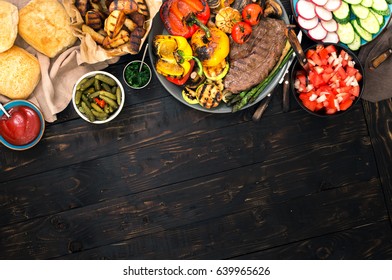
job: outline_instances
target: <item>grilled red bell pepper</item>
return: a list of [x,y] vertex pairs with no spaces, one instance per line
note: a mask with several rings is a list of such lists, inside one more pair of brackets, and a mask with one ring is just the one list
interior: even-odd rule
[[193,34],[199,27],[196,22],[201,22],[202,24],[206,24],[210,17],[210,9],[206,0],[166,0],[162,5],[160,9],[160,16],[164,25],[170,35],[182,36],[186,38],[190,38]]

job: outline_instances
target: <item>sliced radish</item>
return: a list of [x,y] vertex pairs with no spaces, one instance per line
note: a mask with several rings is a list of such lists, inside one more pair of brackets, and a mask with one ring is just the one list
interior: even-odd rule
[[323,28],[329,32],[333,32],[337,31],[338,26],[337,22],[333,19],[332,19],[328,21],[321,20],[321,25],[322,23]]
[[320,20],[328,21],[331,20],[333,16],[332,17],[332,12],[331,12],[323,7],[317,6],[315,8],[316,15],[320,18]]
[[313,19],[304,19],[303,17],[299,16],[298,15],[297,21],[301,28],[308,30],[312,29],[318,25],[319,21],[318,17],[314,17]]
[[322,38],[322,42],[327,43],[338,43],[339,41],[339,37],[336,32],[328,32],[326,37],[323,40]]
[[327,0],[311,0],[311,3],[312,1],[315,5],[319,6],[323,6],[329,1]]
[[316,17],[315,9],[316,5],[314,3],[304,0],[299,0],[296,5],[296,8],[298,15],[305,19],[312,19],[315,17]]
[[325,10],[326,8],[327,10],[332,12],[337,10],[341,5],[342,4],[342,0],[328,0],[326,4],[324,6]]
[[309,36],[314,40],[319,41],[323,40],[327,35],[328,32],[323,28],[320,22],[319,22],[316,27],[308,31]]

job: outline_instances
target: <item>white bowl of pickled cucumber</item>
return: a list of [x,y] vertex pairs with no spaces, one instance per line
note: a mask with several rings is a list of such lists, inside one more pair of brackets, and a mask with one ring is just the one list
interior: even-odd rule
[[74,108],[80,117],[86,121],[91,123],[98,124],[106,123],[114,119],[119,114],[123,107],[125,96],[124,89],[120,81],[113,75],[104,71],[92,71],[80,77],[73,88],[72,101]]

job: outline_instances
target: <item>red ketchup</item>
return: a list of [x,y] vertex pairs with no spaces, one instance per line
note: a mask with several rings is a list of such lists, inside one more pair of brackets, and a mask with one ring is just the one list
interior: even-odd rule
[[8,142],[13,145],[22,146],[30,143],[37,138],[40,132],[41,123],[38,115],[36,111],[32,108],[25,106],[21,105],[9,109],[8,112],[10,115],[10,119],[4,114],[0,119],[0,133],[3,138]]

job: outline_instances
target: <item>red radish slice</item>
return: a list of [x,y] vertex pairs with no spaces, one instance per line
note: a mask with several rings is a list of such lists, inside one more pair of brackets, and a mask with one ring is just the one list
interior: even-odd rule
[[327,43],[338,43],[339,41],[339,37],[336,32],[328,32],[326,37],[322,40],[322,42]]
[[304,19],[303,17],[299,16],[298,15],[297,21],[301,28],[308,30],[312,29],[318,25],[319,21],[318,17],[314,17],[313,19]]
[[337,10],[341,5],[342,4],[342,0],[328,0],[326,4],[324,6],[325,10],[326,8],[327,10],[332,12]]
[[332,19],[328,21],[321,20],[321,23],[324,29],[329,32],[333,32],[337,31],[338,26],[337,22],[333,19]]
[[298,15],[305,19],[312,19],[315,17],[316,17],[315,9],[316,5],[311,2],[304,0],[299,0],[296,5],[296,8]]
[[321,23],[317,23],[319,24],[314,28],[308,31],[309,36],[314,40],[319,41],[323,40],[327,35],[328,32],[322,27]]
[[331,12],[323,7],[317,6],[315,8],[316,15],[322,20],[327,21],[331,20],[333,16],[332,17],[332,12]]
[[327,0],[311,0],[311,3],[312,1],[315,5],[319,6],[323,6],[329,1]]

